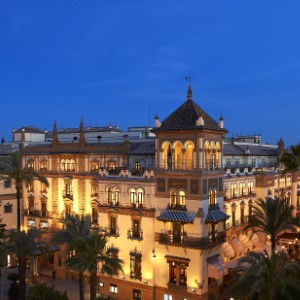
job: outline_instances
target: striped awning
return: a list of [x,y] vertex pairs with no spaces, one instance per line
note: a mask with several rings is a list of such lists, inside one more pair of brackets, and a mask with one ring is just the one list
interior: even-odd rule
[[239,238],[247,252],[248,250],[250,251],[253,247],[252,241],[250,240],[249,239],[245,234],[241,234],[239,237]]
[[230,243],[233,248],[234,249],[237,256],[238,256],[242,255],[244,251],[244,247],[242,243],[239,239],[235,238],[233,238]]
[[224,276],[228,274],[228,270],[225,263],[217,259],[215,259],[209,262],[208,263],[208,277],[213,278],[214,278],[217,280],[221,279]]
[[167,221],[172,222],[189,223],[193,223],[194,219],[194,214],[190,212],[185,211],[169,210],[164,210],[161,214],[161,215],[157,217],[157,221],[158,220],[165,222]]
[[235,253],[233,247],[227,242],[225,242],[222,246],[223,250],[223,253],[224,257],[231,258],[235,256]]
[[208,210],[208,214],[206,218],[205,223],[218,223],[218,222],[227,220],[230,217],[222,211],[220,209],[218,205],[213,205],[215,206],[210,206]]
[[248,237],[251,242],[252,242],[253,248],[256,248],[261,247],[261,243],[256,233],[253,234],[250,230],[247,234]]

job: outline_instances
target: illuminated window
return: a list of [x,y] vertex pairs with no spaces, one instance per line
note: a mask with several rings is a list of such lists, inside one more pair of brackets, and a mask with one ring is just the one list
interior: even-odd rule
[[29,159],[27,162],[27,169],[30,170],[34,170],[34,160],[33,159]]
[[187,285],[187,269],[189,264],[187,261],[187,259],[183,258],[181,259],[180,257],[176,258],[173,256],[169,256],[171,257],[166,256],[168,265],[169,265],[169,285],[174,286],[174,285],[178,286],[182,286],[186,287]]
[[177,195],[177,192],[175,190],[171,190],[170,193],[170,199],[169,206],[174,208],[177,207],[184,207],[186,203],[185,202],[185,192],[183,191],[179,191]]
[[47,170],[47,160],[44,159],[40,161],[40,170]]
[[132,279],[136,279],[141,280],[142,278],[142,270],[141,272],[142,264],[142,254],[135,249],[134,251],[130,252],[130,278]]
[[113,293],[117,294],[118,293],[118,289],[117,285],[113,284],[110,284],[110,292]]
[[144,190],[141,188],[136,189],[132,188],[130,188],[129,191],[129,200],[131,205],[135,207],[142,207],[144,203]]
[[164,300],[172,300],[172,295],[168,294],[164,294]]
[[142,299],[141,296],[141,291],[136,289],[133,289],[133,300],[141,300]]
[[32,181],[31,180],[28,184],[28,192],[32,192],[33,194],[34,190],[34,182]]
[[136,172],[140,172],[140,163],[141,162],[137,161],[135,163],[135,170]]
[[90,168],[91,172],[95,172],[99,170],[99,162],[97,161],[91,161],[90,164]]
[[253,182],[248,182],[248,194],[252,194],[253,190]]
[[61,170],[64,171],[69,172],[67,171],[71,172],[75,171],[75,160],[73,159],[62,159],[60,165]]
[[91,195],[95,197],[96,196],[98,196],[98,184],[94,182],[92,183],[91,184]]
[[108,161],[107,164],[107,168],[110,170],[114,170],[116,167],[116,162],[114,161]]
[[217,196],[217,191],[215,190],[210,190],[209,195],[209,205],[216,205],[217,203],[217,198],[216,200]]
[[47,192],[46,185],[45,183],[41,182],[41,193],[46,193]]

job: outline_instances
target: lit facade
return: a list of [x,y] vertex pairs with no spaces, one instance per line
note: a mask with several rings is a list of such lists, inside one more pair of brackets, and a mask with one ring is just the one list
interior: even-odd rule
[[[282,177],[278,171],[278,146],[262,145],[259,136],[254,140],[242,138],[223,142],[226,131],[223,118],[216,122],[192,100],[192,92],[189,88],[188,99],[180,107],[162,122],[156,116],[155,127],[151,132],[148,128],[133,128],[125,134],[115,127],[99,128],[84,127],[83,121],[78,129],[57,130],[55,123],[51,135],[30,129],[32,141],[26,134],[27,129],[14,132],[14,141],[23,143],[22,149],[24,164],[46,177],[50,184],[49,189],[36,180],[23,189],[23,228],[38,227],[46,233],[62,226],[62,221],[67,213],[88,214],[92,216],[93,226],[109,236],[109,246],[115,249],[114,254],[124,261],[124,272],[112,277],[99,275],[99,292],[118,299],[162,299],[166,300],[193,299],[207,299],[209,294],[214,293],[228,272],[236,263],[236,259],[252,249],[258,249],[266,244],[266,236],[256,235],[250,240],[251,232],[242,233],[243,226],[247,223],[255,198],[276,197],[286,197],[300,211],[300,174],[296,172]],[[54,265],[59,277],[73,277],[64,269],[62,253],[55,252]]]

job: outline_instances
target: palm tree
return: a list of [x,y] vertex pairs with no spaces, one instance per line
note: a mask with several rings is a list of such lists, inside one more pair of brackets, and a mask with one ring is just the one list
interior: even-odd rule
[[249,229],[253,229],[253,234],[258,232],[262,232],[270,236],[272,253],[274,254],[276,249],[276,239],[278,235],[287,230],[295,231],[297,227],[296,223],[296,219],[292,217],[293,207],[288,205],[286,200],[282,200],[278,198],[274,199],[270,198],[266,198],[266,200],[258,199],[253,207],[251,216],[249,219],[248,224],[244,227],[243,231],[245,232]]
[[280,159],[281,162],[284,163],[285,167],[284,174],[288,172],[291,172],[299,170],[300,164],[300,143],[294,146],[291,146],[291,151],[289,152],[287,151],[283,152],[283,153]]
[[122,271],[122,267],[123,261],[118,258],[112,257],[110,250],[106,248],[107,242],[108,242],[107,237],[96,232],[90,232],[89,236],[82,237],[76,240],[76,248],[77,250],[75,254],[67,259],[65,263],[67,268],[81,272],[86,271],[90,273],[90,300],[96,300],[97,276],[97,267],[100,263],[100,271],[102,274],[113,275],[118,273],[118,271]]
[[[65,252],[68,257],[72,251],[76,251],[76,243],[77,239],[88,236],[91,228],[91,217],[88,215],[81,217],[78,215],[73,216],[71,215],[66,215],[64,222],[64,229],[57,231],[53,234],[52,241],[57,244],[65,244],[66,246]],[[83,272],[79,271],[79,291],[80,299],[82,300],[84,299],[83,276]]]
[[20,232],[21,224],[21,206],[22,188],[23,184],[27,185],[32,181],[36,179],[43,183],[48,187],[49,185],[48,181],[46,178],[31,170],[25,166],[24,168],[22,165],[22,154],[18,151],[10,153],[10,155],[0,158],[0,173],[1,175],[0,180],[9,180],[14,182],[16,191],[17,207],[17,228]]
[[283,300],[294,299],[299,299],[300,291],[300,263],[297,261],[289,261],[287,255],[282,252],[269,256],[266,250],[264,253],[258,252],[250,252],[245,256],[240,259],[236,271],[239,276],[231,288],[232,292],[238,293],[240,298],[246,294],[247,294],[249,300],[274,300],[279,299]]
[[8,233],[8,240],[6,243],[6,251],[9,253],[14,253],[18,260],[18,268],[20,292],[20,299],[23,300],[25,299],[26,291],[26,269],[28,261],[35,258],[37,254],[37,252],[42,253],[47,251],[47,247],[46,244],[40,242],[41,233],[37,228],[31,228],[27,232],[23,231],[18,231],[10,230]]

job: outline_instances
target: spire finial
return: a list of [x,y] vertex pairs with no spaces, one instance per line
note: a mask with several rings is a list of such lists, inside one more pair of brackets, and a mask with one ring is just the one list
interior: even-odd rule
[[55,146],[59,144],[58,136],[57,127],[56,120],[54,119],[53,127],[52,140],[52,144]]
[[191,76],[191,72],[189,75],[185,77],[185,80],[189,81],[188,82],[188,93],[187,97],[188,95],[188,100],[192,100],[192,93],[191,82],[193,78]]

